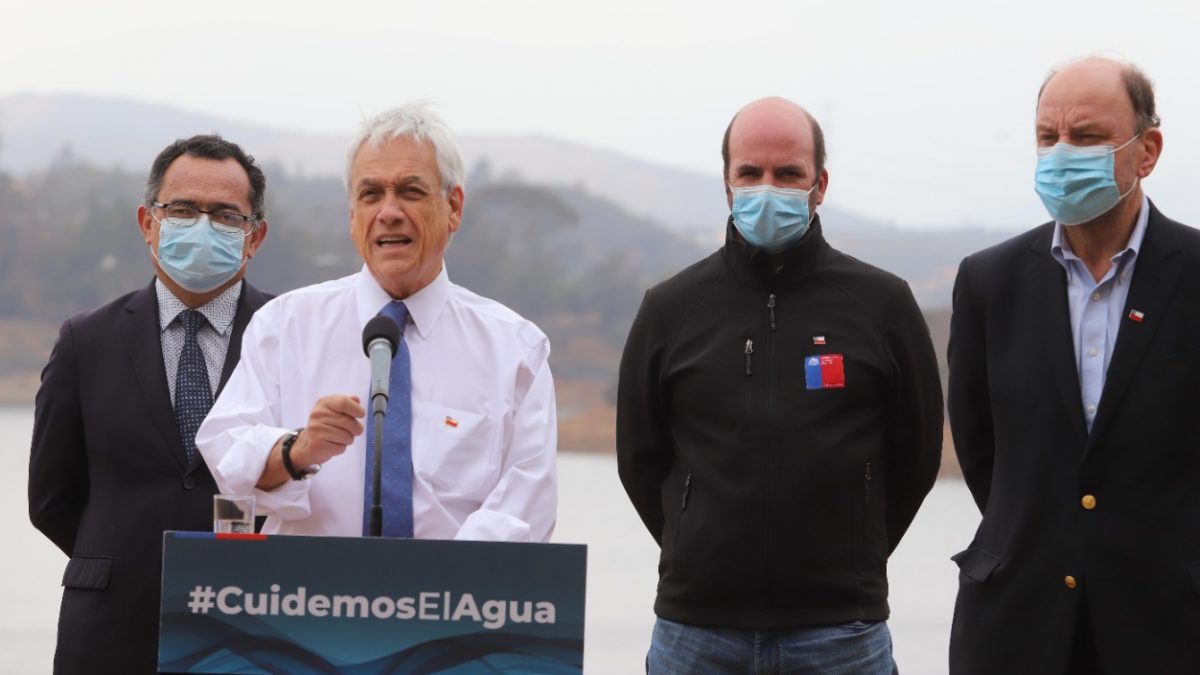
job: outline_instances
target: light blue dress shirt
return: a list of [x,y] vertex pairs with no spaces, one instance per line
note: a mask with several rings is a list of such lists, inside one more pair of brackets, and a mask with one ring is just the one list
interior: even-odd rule
[[1111,258],[1112,266],[1100,281],[1096,282],[1082,260],[1075,255],[1063,234],[1063,225],[1057,223],[1051,245],[1051,254],[1067,272],[1067,289],[1072,335],[1086,424],[1090,433],[1098,408],[1107,370],[1113,354],[1122,320],[1126,320],[1125,307],[1137,257],[1146,230],[1149,207],[1148,197],[1144,196],[1139,214],[1127,246]]

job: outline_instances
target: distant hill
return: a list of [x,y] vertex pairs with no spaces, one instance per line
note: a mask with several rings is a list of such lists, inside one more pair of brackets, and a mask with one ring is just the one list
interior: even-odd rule
[[146,173],[153,157],[173,139],[201,133],[218,132],[241,145],[260,160],[277,164],[291,173],[302,175],[328,175],[340,172],[348,138],[275,129],[211,117],[174,108],[119,99],[67,94],[61,95],[18,94],[0,98],[0,167],[17,174],[44,169],[56,162],[76,160],[105,168],[118,168],[138,174]]
[[[293,181],[311,180],[319,195],[295,197],[344,224],[345,211],[336,205],[337,183],[317,179],[341,175],[348,136],[290,131],[226,120],[159,105],[88,96],[19,94],[0,98],[0,168],[18,176],[59,164],[82,162],[142,175],[155,154],[171,139],[214,130],[243,145],[264,163],[270,176],[281,170]],[[699,246],[679,246],[665,252],[660,237],[639,237],[639,228],[605,236],[603,228],[588,228],[580,235],[590,243],[560,254],[583,255],[604,252],[671,262],[665,268],[680,267],[697,254],[719,247],[728,211],[715,158],[712,174],[661,166],[612,151],[537,135],[507,136],[464,134],[459,138],[469,167],[485,171],[483,184],[527,184],[555,192],[572,205],[585,224],[606,218],[601,202],[612,203],[640,222],[673,230]],[[955,269],[963,256],[1000,240],[1005,235],[979,230],[940,232],[901,230],[828,205],[820,210],[830,243],[855,256],[907,278],[923,306],[947,306]],[[473,204],[473,180],[468,180],[468,213]],[[305,224],[324,222],[305,217]]]

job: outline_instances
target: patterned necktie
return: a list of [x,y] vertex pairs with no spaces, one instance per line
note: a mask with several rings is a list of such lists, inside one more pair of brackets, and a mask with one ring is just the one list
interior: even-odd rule
[[[394,319],[400,330],[401,336],[390,368],[388,403],[383,425],[383,451],[381,480],[383,519],[382,536],[412,538],[414,529],[412,489],[413,473],[411,454],[412,409],[411,404],[411,362],[408,347],[403,337],[408,311],[401,301],[392,301],[381,310],[379,314]],[[363,524],[363,535],[368,537],[373,493],[375,430],[373,414],[367,419],[366,457]]]
[[176,374],[174,409],[189,465],[197,453],[195,437],[200,425],[212,406],[213,400],[206,363],[197,339],[198,330],[207,322],[205,316],[197,310],[186,309],[177,316],[185,328],[185,339]]

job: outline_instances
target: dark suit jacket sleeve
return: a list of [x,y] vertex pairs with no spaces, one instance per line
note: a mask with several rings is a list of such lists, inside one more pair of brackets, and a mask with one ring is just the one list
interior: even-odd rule
[[966,258],[960,266],[953,293],[953,310],[948,351],[949,375],[949,413],[954,444],[964,478],[981,512],[986,507],[991,485],[993,461],[995,450],[983,327],[971,286],[970,274],[971,258]]
[[927,325],[908,285],[903,283],[888,320],[885,337],[898,384],[891,401],[887,417],[888,443],[886,453],[887,508],[886,523],[890,551],[895,549],[935,481],[940,463],[943,434],[943,401],[936,357]]
[[87,461],[78,387],[76,360],[71,320],[63,324],[49,361],[42,373],[41,384],[35,399],[35,420],[29,467],[28,497],[30,518],[33,524],[67,555],[71,555],[89,490]]
[[647,293],[631,328],[620,365],[618,389],[616,435],[618,466],[620,478],[634,506],[650,533],[660,545],[664,521],[661,491],[673,460],[668,419],[660,385],[665,339],[660,327],[661,318],[653,306],[652,291]]

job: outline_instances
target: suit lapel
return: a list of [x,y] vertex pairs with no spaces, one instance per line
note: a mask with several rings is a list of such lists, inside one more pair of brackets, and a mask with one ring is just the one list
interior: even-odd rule
[[1052,225],[1036,238],[1032,247],[1033,260],[1027,268],[1026,273],[1035,309],[1036,326],[1045,346],[1045,362],[1049,363],[1055,384],[1065,408],[1070,425],[1082,445],[1087,439],[1087,430],[1082,408],[1082,400],[1069,315],[1065,271],[1050,254]]
[[151,422],[158,431],[162,441],[158,445],[166,456],[181,468],[185,468],[185,453],[171,402],[163,361],[157,303],[153,283],[132,297],[126,306],[119,330]]
[[[1173,229],[1175,225],[1164,217],[1151,205],[1147,228],[1138,257],[1127,300],[1122,316],[1112,359],[1107,372],[1097,414],[1087,448],[1089,453],[1114,415],[1139,368],[1154,334],[1163,321],[1165,310],[1182,272],[1180,265],[1171,258],[1181,249]],[[1128,317],[1132,309],[1142,313],[1141,321],[1133,321]]]

